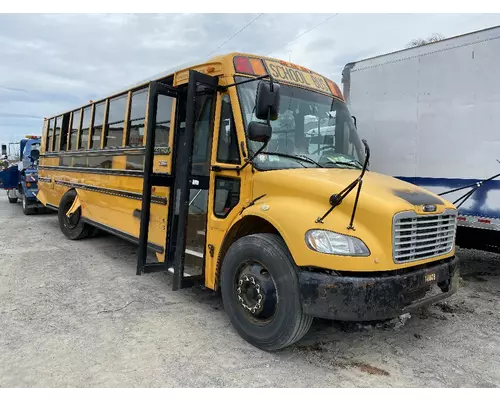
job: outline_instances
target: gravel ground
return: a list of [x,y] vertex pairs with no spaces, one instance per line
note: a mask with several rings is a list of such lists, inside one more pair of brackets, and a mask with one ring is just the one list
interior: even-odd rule
[[462,262],[462,277],[459,292],[445,302],[383,324],[353,324],[316,320],[308,334],[297,344],[279,352],[269,353],[258,350],[239,337],[232,328],[224,312],[220,297],[198,290],[171,291],[169,278],[161,273],[135,276],[136,246],[110,235],[79,241],[68,241],[60,231],[56,214],[24,216],[20,204],[11,205],[3,195],[0,200],[0,387],[354,387],[382,386],[387,387],[500,387],[500,263],[500,255],[464,250],[458,252]]

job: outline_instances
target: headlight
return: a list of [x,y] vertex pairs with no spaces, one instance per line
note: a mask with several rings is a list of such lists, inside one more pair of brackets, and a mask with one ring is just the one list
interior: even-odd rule
[[369,250],[363,241],[355,237],[341,234],[325,230],[311,230],[306,233],[305,238],[307,244],[311,249],[321,253],[341,255],[362,256],[367,256],[370,254]]

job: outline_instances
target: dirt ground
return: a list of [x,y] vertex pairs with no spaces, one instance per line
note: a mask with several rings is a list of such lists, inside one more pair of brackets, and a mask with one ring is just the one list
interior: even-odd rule
[[110,235],[78,241],[68,241],[60,231],[56,214],[24,216],[20,204],[9,204],[6,196],[0,196],[0,387],[345,387],[496,387],[500,386],[500,255],[466,250],[457,251],[463,265],[460,291],[447,301],[384,324],[351,324],[316,320],[309,333],[297,344],[279,352],[269,353],[256,349],[238,336],[231,326],[224,312],[220,297],[197,290],[171,291],[170,278],[161,273],[135,276],[136,246]]

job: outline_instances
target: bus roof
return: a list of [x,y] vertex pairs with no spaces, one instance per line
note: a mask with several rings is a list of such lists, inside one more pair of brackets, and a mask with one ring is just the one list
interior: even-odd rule
[[150,77],[148,79],[142,80],[132,85],[128,85],[122,89],[114,92],[95,101],[91,100],[89,104],[84,104],[74,108],[68,109],[60,113],[53,114],[49,117],[45,117],[46,120],[57,117],[70,112],[75,111],[88,106],[94,103],[98,103],[110,98],[124,94],[132,90],[141,88],[154,81],[161,81],[172,77],[176,74],[183,71],[203,66],[209,64],[214,64],[218,63],[223,64],[228,60],[232,60],[238,56],[259,59],[298,67],[318,76],[321,76],[332,83],[336,86],[337,85],[325,77],[306,68],[297,66],[296,64],[291,63],[278,59],[247,53],[233,52],[215,56],[209,59],[199,58],[192,59],[188,62],[183,63]]

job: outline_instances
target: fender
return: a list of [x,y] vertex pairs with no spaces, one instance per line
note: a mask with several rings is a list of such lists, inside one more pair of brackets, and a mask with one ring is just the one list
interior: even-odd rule
[[78,193],[77,194],[74,201],[72,205],[66,214],[69,217],[79,208],[81,207],[80,197],[79,196],[78,191],[74,190]]

